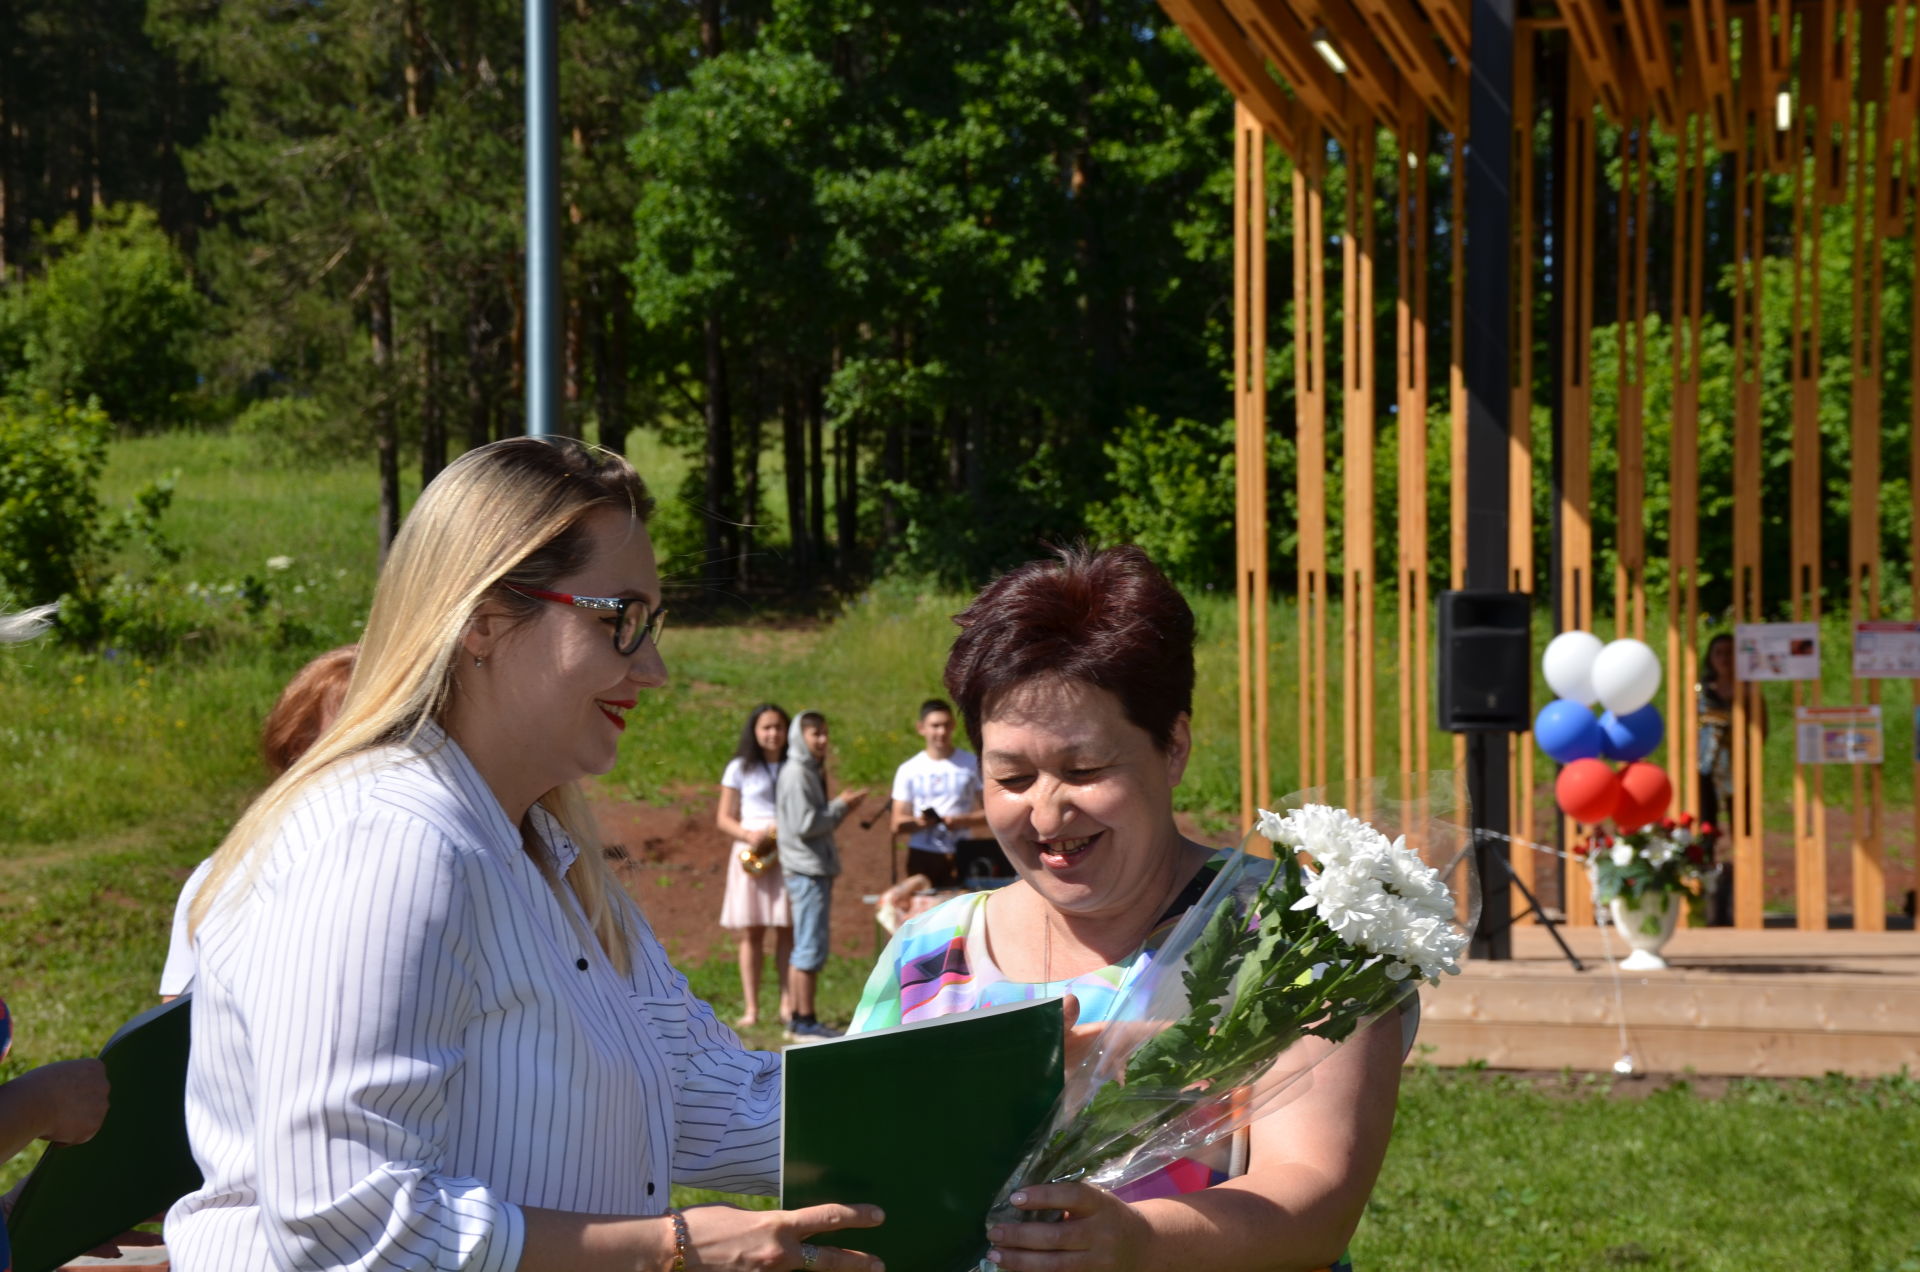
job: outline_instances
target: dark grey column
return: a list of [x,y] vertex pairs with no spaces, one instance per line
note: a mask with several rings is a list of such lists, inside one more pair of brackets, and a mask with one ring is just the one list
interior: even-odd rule
[[526,430],[529,436],[546,437],[556,434],[561,404],[561,341],[557,86],[557,31],[553,0],[526,0],[525,18],[526,212],[527,323],[525,348]]
[[[1508,553],[1511,155],[1515,0],[1473,0],[1471,11],[1472,48],[1466,180],[1466,204],[1464,376],[1467,393],[1466,589],[1499,591],[1507,588]],[[1509,792],[1510,738],[1505,734],[1478,732],[1467,734],[1467,783],[1474,828],[1506,834],[1510,825]],[[1500,959],[1511,957],[1507,873],[1491,866],[1490,853],[1507,851],[1508,844],[1482,837],[1475,847],[1483,894],[1481,930],[1491,935],[1474,937],[1473,956]]]

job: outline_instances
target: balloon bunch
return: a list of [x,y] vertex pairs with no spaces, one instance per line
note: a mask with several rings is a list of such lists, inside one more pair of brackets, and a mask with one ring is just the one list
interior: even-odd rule
[[[1545,679],[1558,697],[1538,713],[1533,736],[1548,756],[1564,766],[1555,784],[1556,800],[1562,811],[1579,823],[1593,825],[1611,818],[1622,832],[1637,830],[1664,814],[1673,790],[1664,769],[1643,761],[1659,746],[1664,734],[1663,718],[1652,700],[1661,683],[1661,666],[1652,649],[1639,640],[1623,639],[1604,644],[1588,631],[1567,631],[1554,638],[1542,656]],[[1598,702],[1604,712],[1596,717],[1592,707]],[[1607,761],[1623,762],[1618,772]]]

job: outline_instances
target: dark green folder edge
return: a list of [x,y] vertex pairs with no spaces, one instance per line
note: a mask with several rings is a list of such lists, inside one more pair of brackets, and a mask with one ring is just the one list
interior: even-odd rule
[[[925,1247],[924,1233],[911,1229],[915,1205],[926,1207],[936,1179],[950,1174],[961,1143],[950,1136],[917,1143],[912,1134],[913,1109],[869,1083],[847,1083],[831,1091],[831,1109],[851,1127],[881,1124],[900,1128],[888,1150],[888,1169],[873,1172],[893,1177],[879,1187],[898,1190],[901,1195],[834,1195],[848,1190],[831,1179],[796,1187],[789,1173],[790,1069],[783,1069],[782,1206],[789,1209],[826,1202],[877,1202],[888,1209],[888,1221],[878,1228],[844,1231],[829,1242],[881,1256],[890,1272],[971,1272],[987,1254],[986,1213],[996,1191],[1043,1135],[1063,1084],[1064,1001],[1055,997],[958,1014],[807,1047],[801,1065],[815,1064],[839,1049],[925,1029],[927,1054],[916,1073],[895,1075],[906,1085],[918,1083],[928,1104],[953,1100],[961,1085],[956,1079],[979,1054],[967,1042],[969,1034],[1002,1032],[1010,1042],[1025,1046],[1032,1071],[969,1071],[971,1100],[1000,1099],[1024,1106],[1022,1119],[1032,1127],[1024,1136],[1000,1144],[990,1162],[980,1162],[978,1194],[942,1222],[967,1226],[964,1250],[956,1238],[950,1258],[933,1261],[906,1256]],[[990,1018],[1031,1011],[1028,1020],[995,1023]],[[808,1111],[809,1120],[818,1121],[824,1111],[817,1106]],[[870,1138],[849,1133],[846,1139],[859,1152],[857,1141]]]
[[25,1183],[8,1222],[14,1272],[49,1272],[152,1217],[203,1182],[188,1145],[184,1113],[184,1093],[190,1038],[190,997],[184,996],[137,1015],[118,1030],[101,1051],[111,1087],[108,1113],[98,1133],[84,1144],[49,1147]]

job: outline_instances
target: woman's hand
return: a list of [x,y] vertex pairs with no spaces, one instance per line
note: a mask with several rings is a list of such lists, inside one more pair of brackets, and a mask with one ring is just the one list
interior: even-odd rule
[[1013,1204],[1027,1210],[1063,1210],[1067,1217],[1059,1222],[996,1223],[989,1231],[989,1260],[1009,1272],[1125,1272],[1138,1266],[1152,1235],[1149,1224],[1137,1211],[1105,1189],[1082,1183],[1031,1185],[1012,1196]]
[[30,1071],[19,1078],[14,1083],[29,1100],[38,1102],[45,1115],[37,1136],[57,1144],[76,1144],[90,1140],[102,1125],[108,1109],[109,1085],[104,1064],[97,1059],[87,1058],[52,1063]]
[[840,1229],[876,1227],[885,1219],[878,1206],[827,1204],[789,1211],[750,1211],[724,1205],[706,1205],[684,1209],[688,1239],[687,1266],[700,1272],[792,1272],[810,1269],[820,1272],[884,1272],[880,1259],[813,1239]]

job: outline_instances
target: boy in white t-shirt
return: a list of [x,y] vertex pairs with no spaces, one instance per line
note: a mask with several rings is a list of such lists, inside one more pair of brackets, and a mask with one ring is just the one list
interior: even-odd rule
[[921,705],[916,730],[925,742],[925,749],[899,766],[892,787],[892,830],[894,835],[909,834],[907,874],[925,874],[936,888],[951,886],[956,880],[956,847],[970,832],[985,827],[979,761],[973,753],[954,747],[954,714],[946,702],[932,698]]

